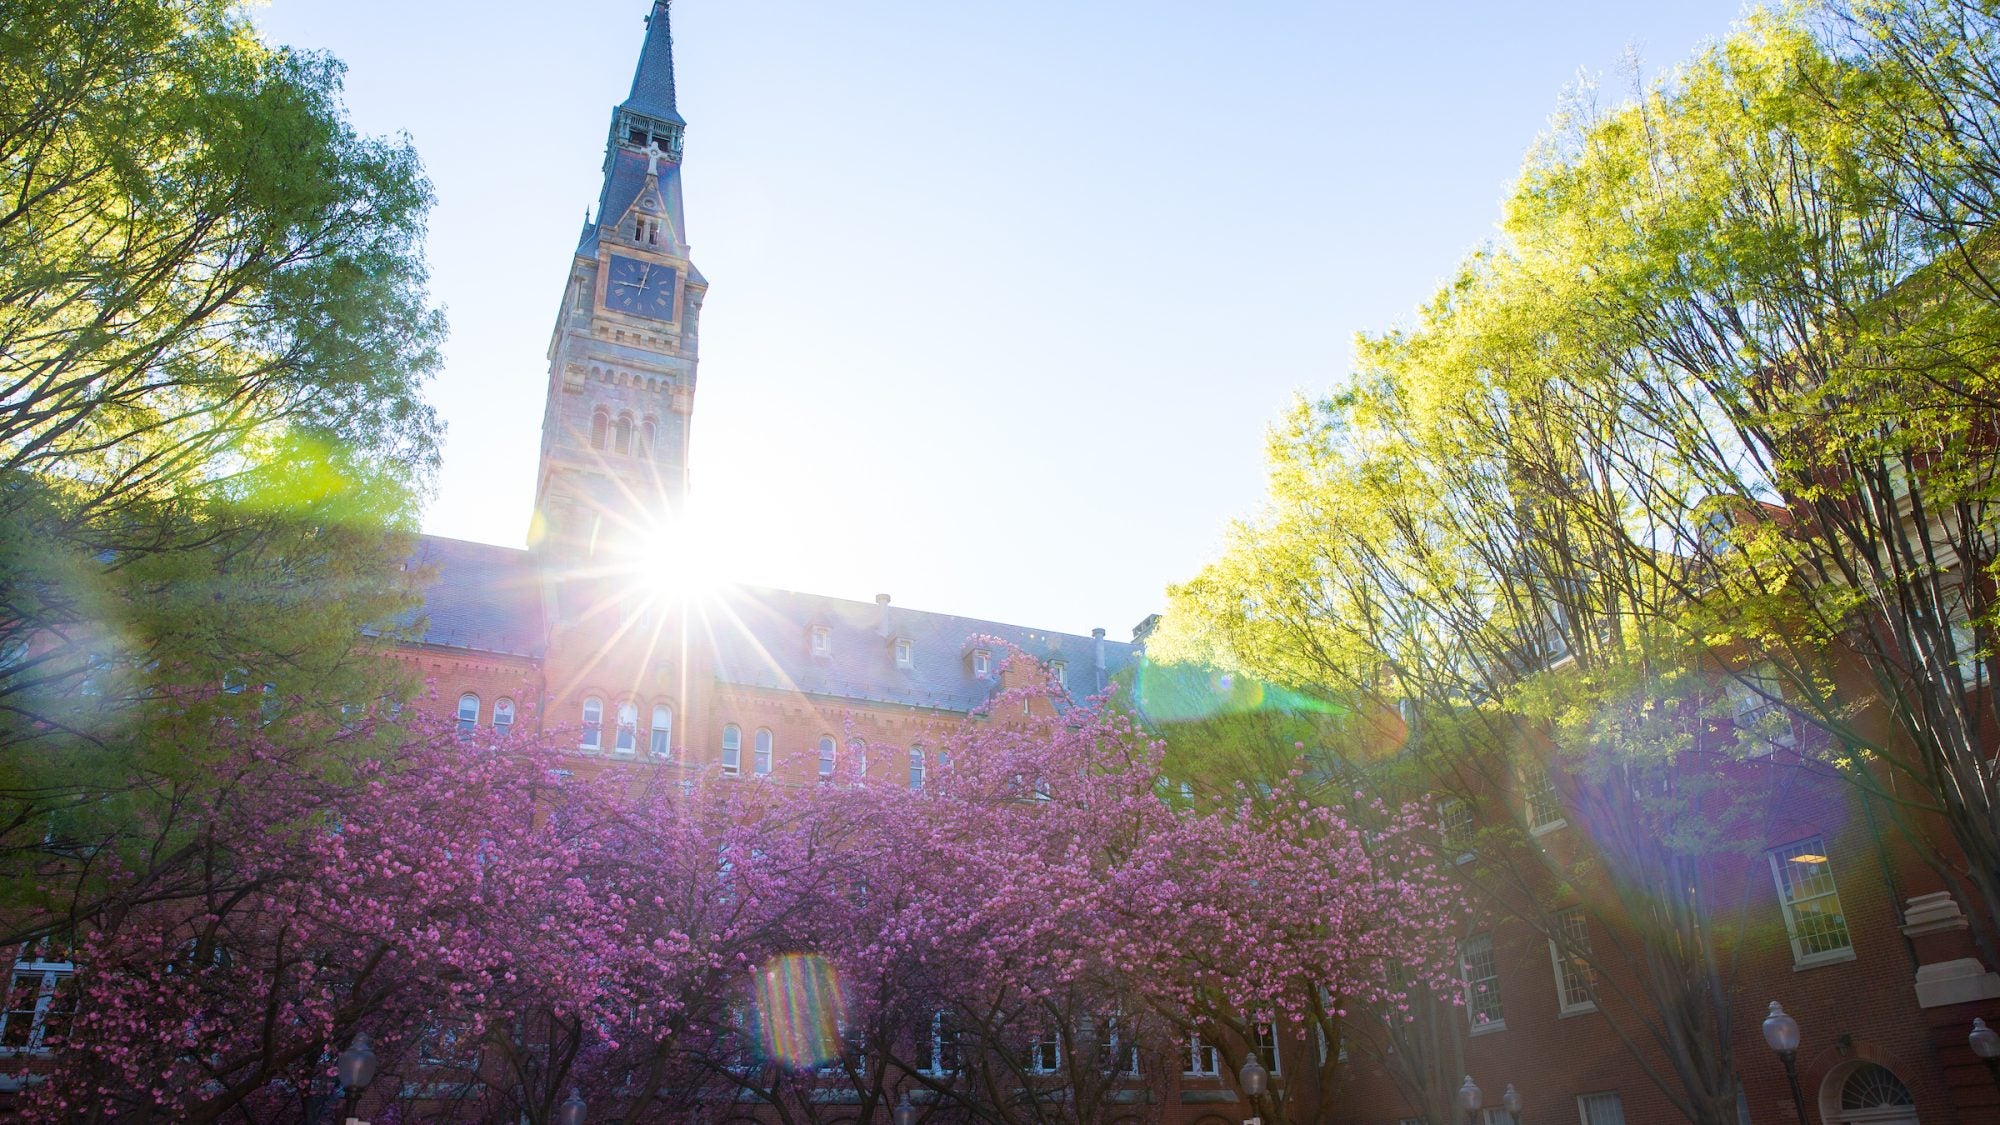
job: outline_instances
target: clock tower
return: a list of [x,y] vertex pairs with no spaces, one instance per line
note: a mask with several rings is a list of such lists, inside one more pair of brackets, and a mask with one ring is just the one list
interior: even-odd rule
[[629,96],[613,109],[598,206],[586,220],[574,255],[549,348],[549,373],[531,543],[549,563],[574,565],[670,537],[684,501],[689,427],[696,380],[699,314],[707,283],[689,260],[680,178],[685,122],[677,111],[668,0],[654,0]]

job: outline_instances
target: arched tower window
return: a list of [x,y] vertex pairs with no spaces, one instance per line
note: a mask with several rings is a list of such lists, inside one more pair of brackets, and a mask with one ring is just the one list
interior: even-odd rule
[[617,420],[615,434],[615,452],[625,454],[630,452],[633,424],[631,414],[621,414]]
[[582,706],[582,728],[579,745],[582,750],[595,751],[601,748],[601,731],[604,704],[600,698],[593,696],[585,699]]
[[615,752],[622,754],[630,754],[635,752],[638,711],[636,705],[628,701],[620,704],[618,709],[614,748]]
[[819,776],[823,778],[831,778],[835,773],[837,749],[835,739],[830,735],[823,735],[818,742],[818,766]]
[[738,776],[740,772],[741,730],[732,723],[723,727],[721,750],[722,775],[731,777]]
[[601,450],[605,449],[608,425],[608,416],[604,411],[600,410],[593,413],[590,434],[590,444],[592,449]]
[[641,444],[638,452],[640,456],[650,458],[654,456],[656,445],[657,426],[653,418],[649,417],[644,420],[641,429]]
[[663,704],[653,707],[649,749],[653,755],[664,758],[671,756],[671,744],[673,713],[670,706]]
[[773,735],[768,729],[760,728],[755,734],[754,769],[757,776],[766,776],[772,772],[773,747]]
[[461,734],[470,734],[475,730],[481,709],[481,699],[476,693],[465,693],[459,698],[457,714],[457,731]]

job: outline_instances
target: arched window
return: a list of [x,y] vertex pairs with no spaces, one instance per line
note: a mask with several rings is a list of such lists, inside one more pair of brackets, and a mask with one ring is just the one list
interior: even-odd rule
[[818,747],[819,776],[823,778],[830,778],[835,774],[836,760],[836,740],[830,735],[826,735],[819,738]]
[[1838,1120],[1860,1122],[1881,1119],[1887,1122],[1907,1119],[1895,1114],[1884,1115],[1881,1111],[1913,1107],[1914,1101],[1906,1085],[1889,1069],[1871,1062],[1859,1062],[1842,1083],[1839,1097],[1841,1114]]
[[914,790],[923,788],[925,780],[925,751],[920,747],[914,746],[908,751],[909,775],[909,787]]
[[644,420],[641,429],[641,442],[639,453],[642,457],[651,458],[654,454],[656,446],[657,427],[654,419],[649,417]]
[[622,754],[630,754],[635,752],[638,711],[636,705],[628,701],[620,704],[618,709],[614,748],[615,752]]
[[599,697],[587,697],[582,706],[582,728],[579,746],[582,750],[595,751],[601,748],[601,730],[603,715],[603,702]]
[[457,714],[457,729],[459,734],[471,734],[475,729],[480,715],[481,703],[480,697],[474,693],[465,693],[459,698]]
[[605,449],[608,424],[608,416],[604,411],[600,410],[593,413],[590,432],[590,444],[592,449],[601,450]]
[[772,771],[773,735],[768,729],[760,728],[755,734],[754,771],[759,776],[769,775]]
[[721,758],[722,772],[724,776],[737,776],[740,772],[741,733],[737,726],[731,724],[725,726],[722,733]]
[[671,743],[673,712],[669,706],[663,704],[653,707],[650,737],[650,751],[653,755],[664,758],[671,756]]
[[629,453],[633,427],[631,414],[621,414],[616,423],[614,447],[616,452],[622,454]]
[[849,741],[849,751],[855,763],[856,778],[865,780],[868,766],[865,740],[858,738],[854,738]]
[[515,719],[515,705],[512,700],[504,697],[496,701],[493,712],[493,727],[496,732],[504,736],[510,731]]

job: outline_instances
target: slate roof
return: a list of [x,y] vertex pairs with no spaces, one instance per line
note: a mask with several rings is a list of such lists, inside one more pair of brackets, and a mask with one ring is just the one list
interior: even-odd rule
[[[725,683],[856,700],[963,711],[977,709],[998,689],[997,680],[975,677],[970,658],[973,637],[995,637],[1042,661],[1061,660],[1066,664],[1066,685],[1078,701],[1106,687],[1111,677],[1135,660],[1139,651],[1135,645],[951,615],[767,588],[735,587],[722,594],[709,610],[708,630],[714,641],[716,678]],[[818,625],[830,631],[830,655],[816,658],[811,651],[811,630]],[[912,668],[898,669],[893,652],[897,637],[912,643]],[[1096,656],[1101,642],[1106,667],[1099,671]],[[1003,653],[995,650],[996,666]]]
[[628,97],[621,108],[684,125],[684,120],[677,114],[669,5],[667,0],[656,0],[647,21],[647,33]]
[[422,590],[423,604],[396,624],[407,630],[421,620],[423,627],[416,637],[424,644],[538,658],[543,653],[545,634],[538,567],[533,555],[526,550],[426,535],[420,537],[412,566],[433,572]]

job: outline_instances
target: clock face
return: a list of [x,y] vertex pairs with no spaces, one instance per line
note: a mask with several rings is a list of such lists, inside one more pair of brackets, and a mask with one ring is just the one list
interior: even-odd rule
[[610,309],[658,320],[669,321],[673,319],[677,271],[673,268],[612,253],[609,260],[608,282],[604,300],[605,306]]

